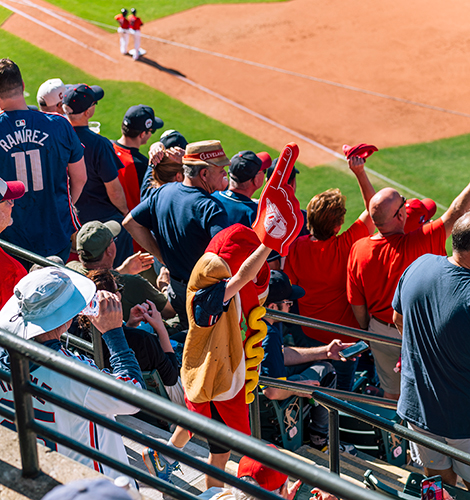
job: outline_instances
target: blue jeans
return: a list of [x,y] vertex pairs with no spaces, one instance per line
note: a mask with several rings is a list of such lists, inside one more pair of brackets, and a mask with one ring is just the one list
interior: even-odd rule
[[[305,363],[286,367],[288,380],[301,382],[307,380],[315,380],[319,382],[320,386],[332,388],[336,388],[336,377],[328,375],[330,374],[334,375],[334,367],[328,362],[316,362],[314,363]],[[319,404],[311,405],[309,430],[311,434],[328,436],[328,410],[323,406]],[[311,388],[313,393],[314,387]]]

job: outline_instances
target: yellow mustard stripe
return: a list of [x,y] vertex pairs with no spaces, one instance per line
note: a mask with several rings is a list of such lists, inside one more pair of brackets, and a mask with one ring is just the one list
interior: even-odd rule
[[267,331],[267,324],[260,319],[266,314],[266,310],[263,306],[258,306],[249,313],[248,320],[248,325],[251,330],[256,332],[248,338],[245,344],[246,368],[246,380],[245,385],[246,403],[249,404],[254,401],[254,396],[252,392],[257,386],[259,379],[259,375],[258,370],[250,369],[257,367],[262,361],[264,357],[264,351],[261,346],[253,347],[256,344],[260,342],[266,337]]

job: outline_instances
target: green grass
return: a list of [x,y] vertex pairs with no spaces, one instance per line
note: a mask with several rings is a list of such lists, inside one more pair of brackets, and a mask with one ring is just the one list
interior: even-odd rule
[[11,11],[8,10],[2,7],[0,7],[0,26],[4,23],[7,18],[11,15]]
[[[134,0],[131,2],[124,2],[121,0],[111,0],[95,2],[87,0],[50,0],[51,3],[84,19],[98,22],[110,25],[116,24],[114,20],[114,16],[120,13],[121,8],[125,8],[130,12],[130,8],[136,8],[138,15],[144,23],[206,4],[226,4],[249,3],[249,0],[214,0],[210,2],[202,0],[159,0],[158,2],[145,0]],[[283,0],[251,0],[251,3],[285,1]]]

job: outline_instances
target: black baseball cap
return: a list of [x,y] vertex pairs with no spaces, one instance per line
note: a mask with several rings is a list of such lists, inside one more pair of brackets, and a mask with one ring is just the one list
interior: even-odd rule
[[[266,170],[266,180],[269,180],[277,164],[279,158],[275,158],[272,162],[271,166]],[[300,173],[300,171],[294,166],[288,180],[288,182],[292,182],[296,175]]]
[[179,132],[175,130],[167,130],[160,136],[160,141],[167,149],[173,147],[179,147],[185,149],[188,143],[184,136]]
[[140,104],[130,107],[127,111],[124,117],[123,122],[124,125],[131,129],[144,132],[150,130],[153,134],[158,129],[163,127],[164,123],[161,119],[155,116],[154,111],[151,107]]
[[301,287],[296,285],[292,285],[287,274],[282,271],[275,270],[271,270],[269,286],[269,293],[265,304],[276,303],[285,300],[295,300],[304,296],[306,291]]
[[231,163],[229,169],[229,176],[239,183],[242,183],[254,178],[263,167],[264,165],[262,160],[252,151],[245,150],[238,153],[231,158]]
[[79,114],[85,111],[104,97],[104,90],[100,87],[95,85],[91,87],[85,84],[75,84],[71,85],[67,85],[63,99],[63,104],[72,109],[72,114]]

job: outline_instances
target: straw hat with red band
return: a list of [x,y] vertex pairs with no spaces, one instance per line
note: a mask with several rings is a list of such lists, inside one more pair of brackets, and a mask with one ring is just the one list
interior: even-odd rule
[[12,200],[20,198],[24,195],[25,191],[25,185],[20,181],[5,181],[0,178],[0,201]]
[[208,140],[188,144],[186,147],[185,154],[183,158],[183,165],[194,165],[213,166],[224,167],[230,164],[230,160],[226,155],[221,145],[220,141],[214,140]]
[[[288,478],[287,475],[268,467],[247,456],[243,456],[240,461],[238,468],[237,477],[240,478],[248,476],[254,479],[263,488],[269,491],[273,491],[278,489],[285,484]],[[271,444],[267,445],[277,449],[275,445]]]

